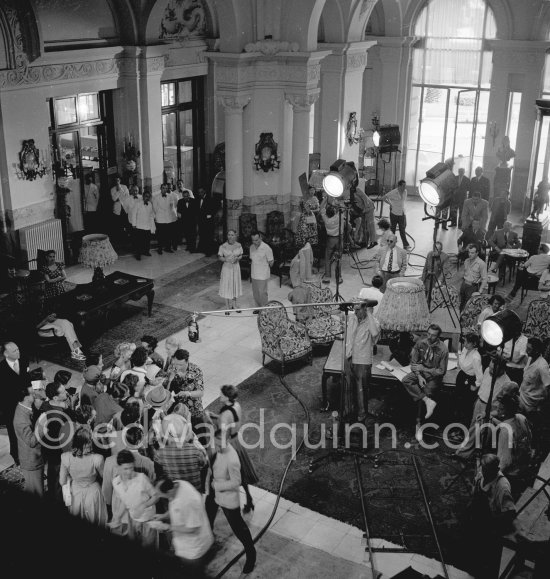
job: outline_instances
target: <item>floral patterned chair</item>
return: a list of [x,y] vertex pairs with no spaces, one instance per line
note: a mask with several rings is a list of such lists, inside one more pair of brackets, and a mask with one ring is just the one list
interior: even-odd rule
[[471,297],[466,304],[460,316],[461,336],[463,336],[469,333],[478,333],[477,322],[479,315],[483,309],[487,307],[491,296],[488,294],[478,294]]
[[460,300],[460,296],[458,290],[454,286],[449,283],[439,287],[436,285],[432,288],[431,299],[431,308],[445,307],[445,302],[453,306],[456,312],[459,312]]
[[337,306],[331,305],[322,305],[323,303],[335,301],[331,290],[327,287],[320,287],[317,283],[303,281],[302,285],[310,289],[311,303],[319,304],[310,307],[311,315],[305,323],[310,338],[313,345],[326,345],[332,343],[338,336],[342,335],[344,330],[342,320],[335,316],[339,310]]
[[530,302],[523,328],[523,333],[528,337],[537,337],[544,343],[550,336],[550,302],[545,299],[538,299]]
[[273,309],[261,309],[258,315],[257,322],[261,340],[262,350],[262,364],[265,364],[265,355],[281,363],[281,373],[284,377],[286,363],[308,356],[309,363],[312,363],[312,344],[304,325],[289,319],[286,310],[280,301],[270,301],[266,306],[281,306]]

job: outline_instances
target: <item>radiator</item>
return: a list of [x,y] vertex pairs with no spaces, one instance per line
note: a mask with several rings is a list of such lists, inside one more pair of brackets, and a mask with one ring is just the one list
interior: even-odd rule
[[37,269],[37,262],[32,260],[36,260],[38,250],[56,250],[56,261],[60,262],[64,262],[64,255],[62,231],[60,219],[51,219],[41,223],[23,228],[19,230],[20,245],[23,256],[29,263],[29,269]]

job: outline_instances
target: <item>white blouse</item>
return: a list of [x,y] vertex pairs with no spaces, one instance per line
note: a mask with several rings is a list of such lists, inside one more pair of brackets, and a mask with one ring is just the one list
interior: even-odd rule
[[481,357],[477,349],[468,350],[464,348],[459,354],[458,359],[458,368],[469,376],[476,376],[476,388],[478,388],[481,384],[483,373]]

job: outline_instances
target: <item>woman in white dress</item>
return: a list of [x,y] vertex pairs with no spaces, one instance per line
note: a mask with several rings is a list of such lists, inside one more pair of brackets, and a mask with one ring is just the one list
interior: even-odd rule
[[[227,234],[228,241],[220,246],[218,253],[219,260],[223,263],[221,273],[219,295],[226,299],[226,309],[237,309],[237,298],[242,295],[242,291],[241,272],[239,262],[243,254],[243,250],[241,245],[237,240],[236,230],[230,229]],[[229,316],[229,311],[225,313]]]

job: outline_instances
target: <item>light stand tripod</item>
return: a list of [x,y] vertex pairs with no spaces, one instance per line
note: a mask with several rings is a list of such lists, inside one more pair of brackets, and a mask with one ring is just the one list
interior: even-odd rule
[[[457,323],[460,324],[459,317],[454,306],[450,301],[448,288],[445,275],[441,276],[443,283],[440,282],[440,277],[436,271],[436,259],[441,259],[436,254],[436,248],[437,236],[440,224],[449,220],[441,219],[436,216],[430,215],[426,210],[426,204],[424,208],[426,216],[422,220],[434,219],[434,224],[432,250],[430,269],[428,270],[429,286],[427,298],[429,312],[432,313],[444,304],[447,309],[450,318],[455,328],[457,327]],[[439,291],[442,301],[438,303],[432,308],[432,291],[435,285]]]

